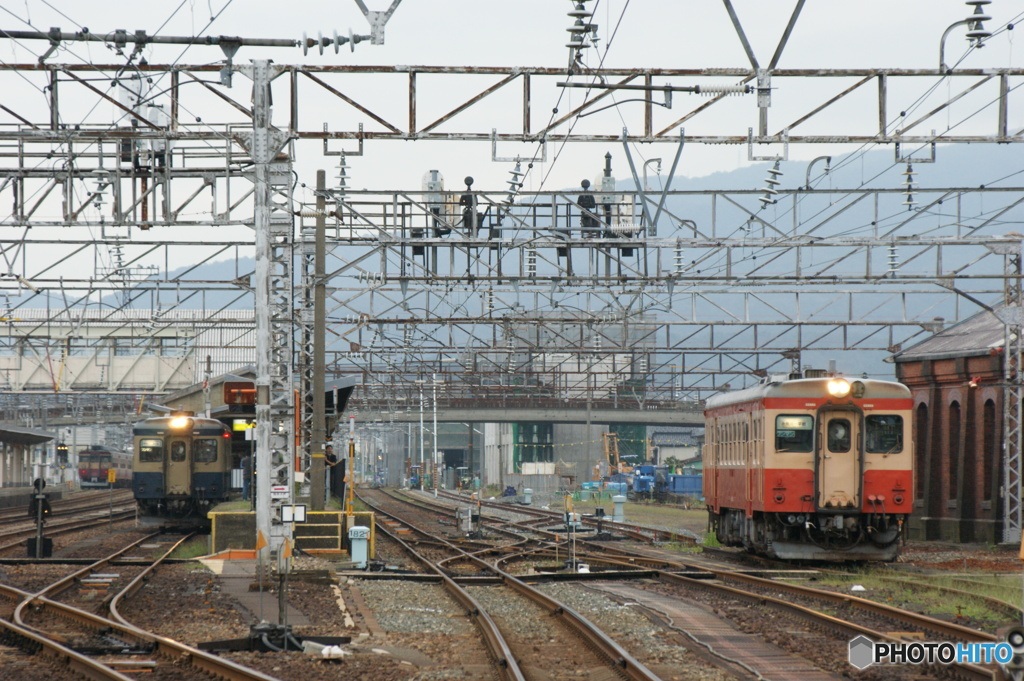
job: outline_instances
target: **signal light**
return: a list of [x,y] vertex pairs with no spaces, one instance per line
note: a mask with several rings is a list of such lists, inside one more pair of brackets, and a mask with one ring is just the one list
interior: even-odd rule
[[1000,667],[1004,673],[1006,678],[1018,681],[1024,676],[1024,627],[1018,625],[1009,629],[1005,637],[1006,642],[1010,645],[1012,651],[1012,655],[1009,661],[1004,663],[1000,663]]

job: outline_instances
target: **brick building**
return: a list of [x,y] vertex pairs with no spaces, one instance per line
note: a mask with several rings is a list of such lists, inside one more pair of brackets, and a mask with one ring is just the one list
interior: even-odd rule
[[994,313],[986,311],[939,332],[930,338],[894,355],[897,379],[910,388],[914,397],[915,441],[915,508],[910,524],[910,538],[915,539],[1000,543],[1002,536],[1002,462],[1004,326]]

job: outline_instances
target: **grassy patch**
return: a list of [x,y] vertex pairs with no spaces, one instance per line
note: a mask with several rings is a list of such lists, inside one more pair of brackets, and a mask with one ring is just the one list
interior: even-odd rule
[[203,536],[195,537],[180,545],[169,557],[173,559],[192,559],[209,554],[209,541],[208,536]]
[[716,533],[712,532],[705,532],[702,539],[701,544],[706,547],[713,548],[722,547],[721,543],[717,539]]
[[702,545],[680,542],[668,542],[670,543],[663,544],[662,547],[674,552],[684,554],[694,554],[701,553],[703,549]]
[[[1005,620],[1005,613],[993,611],[983,600],[972,596],[985,596],[1009,603],[1013,603],[1020,598],[1020,580],[1018,575],[1012,584],[1001,587],[979,584],[975,589],[954,577],[932,576],[915,576],[916,582],[894,581],[891,575],[878,575],[868,568],[854,575],[836,575],[824,576],[817,581],[821,587],[846,593],[878,602],[927,613],[933,616],[953,621],[964,619],[999,622]],[[957,589],[966,593],[956,594],[933,587]],[[864,587],[866,591],[850,592],[851,587],[856,584]]]
[[223,502],[215,506],[212,510],[214,512],[243,512],[252,510],[252,502],[247,500],[237,500],[235,501]]

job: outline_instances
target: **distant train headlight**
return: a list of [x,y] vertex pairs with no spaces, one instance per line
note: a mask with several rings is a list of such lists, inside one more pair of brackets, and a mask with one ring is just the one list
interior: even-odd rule
[[845,397],[850,394],[851,387],[849,382],[844,379],[833,379],[828,382],[828,390],[831,395],[835,397]]
[[904,499],[903,495],[899,494],[895,494],[893,497],[893,500],[895,504],[900,505],[904,503]]
[[192,418],[181,416],[172,418],[169,425],[173,429],[179,430],[191,428],[194,422]]

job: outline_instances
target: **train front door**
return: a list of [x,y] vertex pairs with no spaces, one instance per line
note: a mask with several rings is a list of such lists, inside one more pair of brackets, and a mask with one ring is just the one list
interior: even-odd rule
[[848,411],[838,412],[822,412],[819,416],[816,486],[818,509],[860,509],[861,501],[862,458],[860,452],[859,414]]
[[188,440],[171,438],[169,449],[169,454],[166,460],[166,491],[168,495],[189,495],[191,479],[191,453]]

